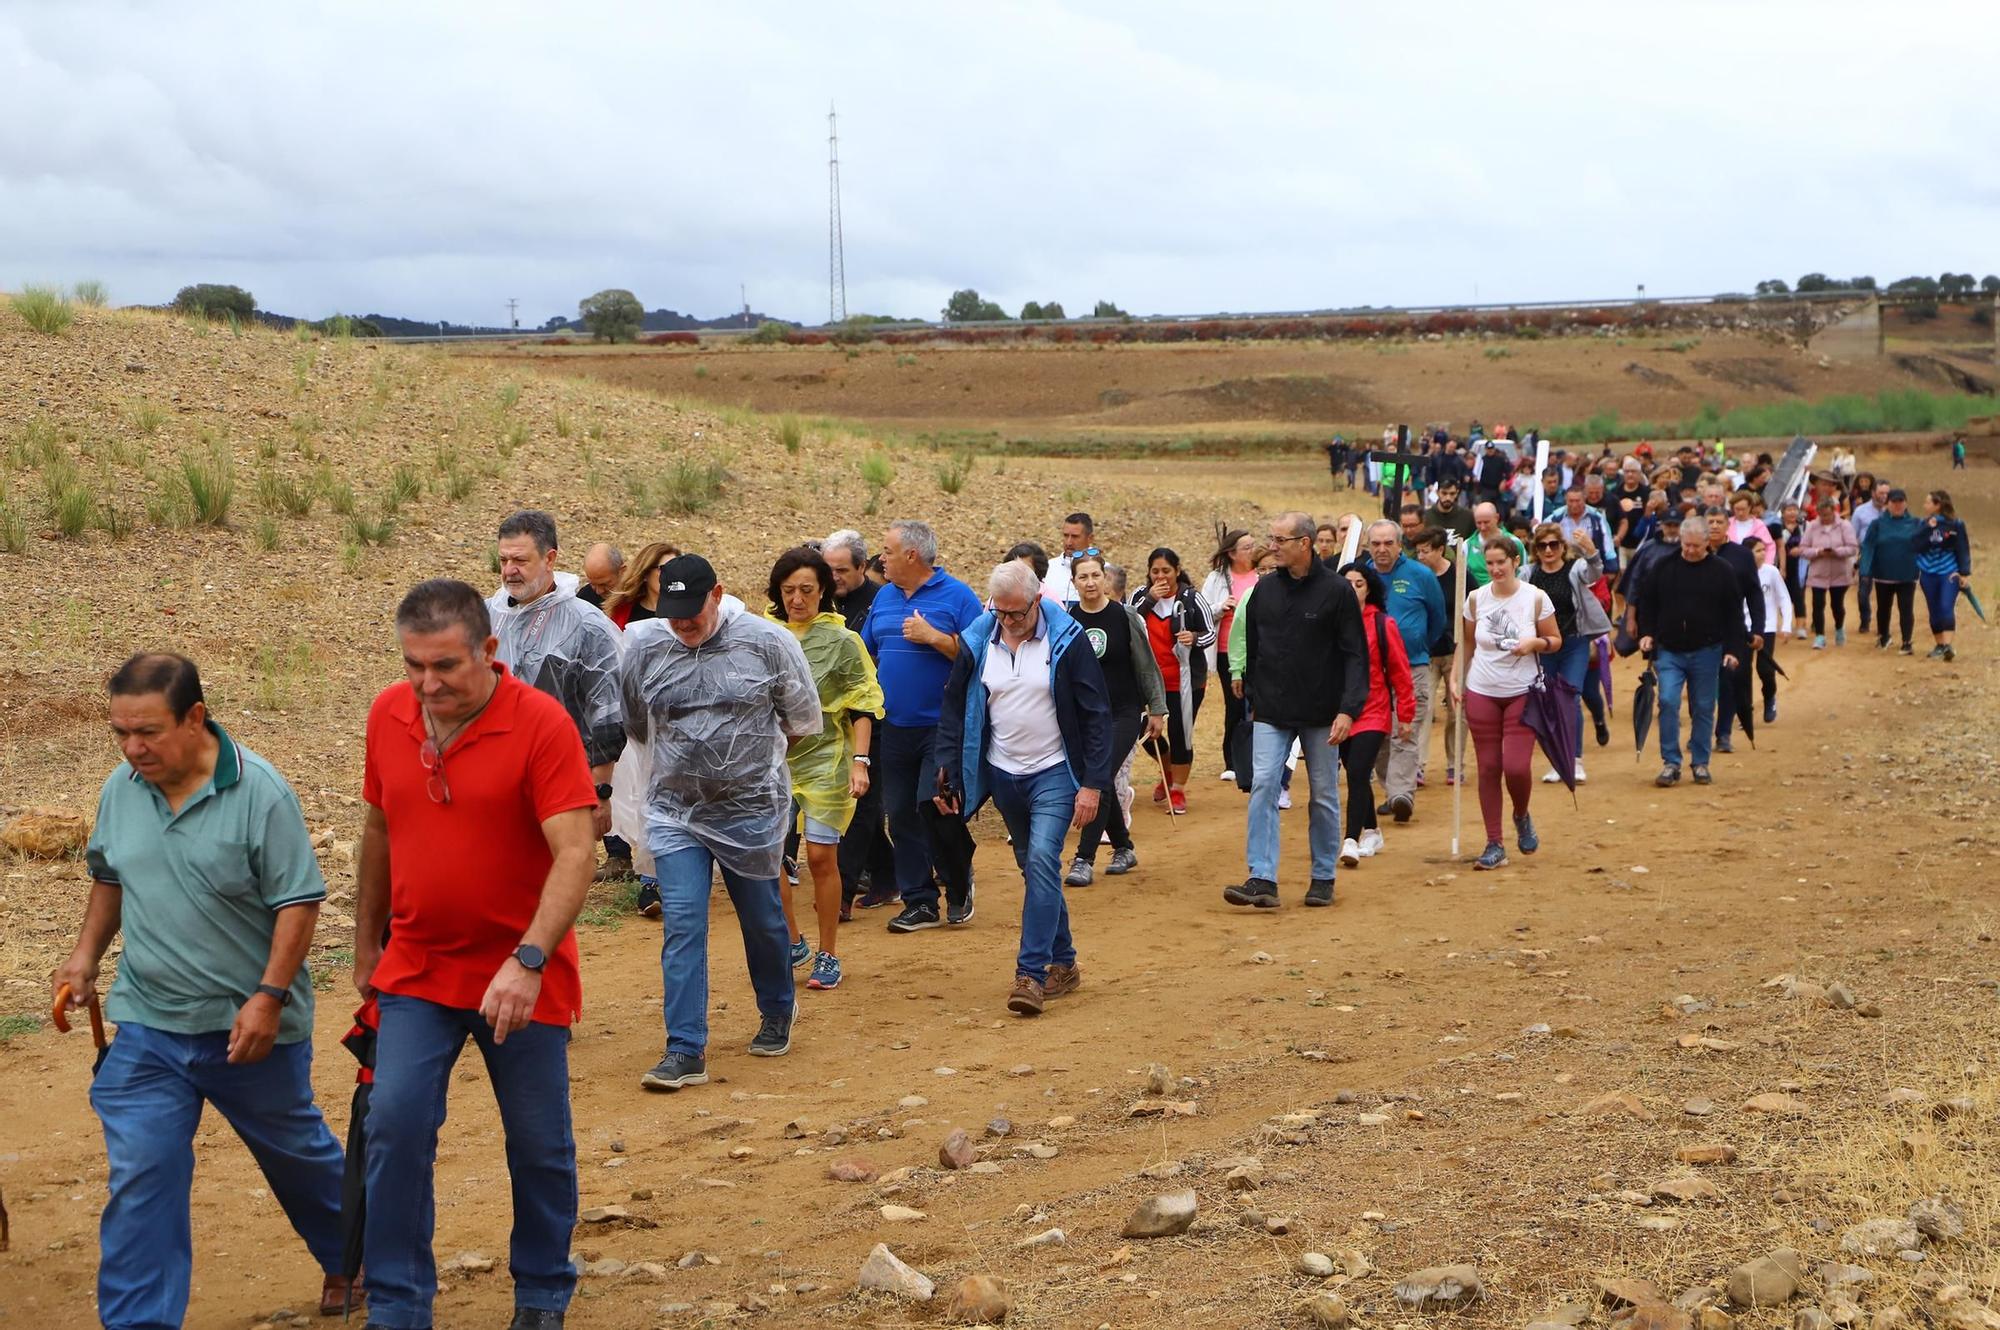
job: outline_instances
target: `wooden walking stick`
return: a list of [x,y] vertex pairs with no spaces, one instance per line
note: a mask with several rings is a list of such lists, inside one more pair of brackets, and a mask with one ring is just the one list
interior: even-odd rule
[[1162,740],[1155,738],[1147,740],[1147,747],[1155,757],[1161,772],[1163,786],[1169,791],[1169,797],[1165,807],[1175,832],[1178,830],[1178,823],[1172,807],[1172,786],[1168,766],[1162,751]]

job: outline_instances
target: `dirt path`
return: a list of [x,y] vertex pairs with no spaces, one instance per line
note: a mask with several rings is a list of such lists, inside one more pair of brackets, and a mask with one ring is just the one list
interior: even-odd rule
[[[1174,828],[1140,798],[1140,870],[1070,897],[1086,986],[1033,1022],[1004,1012],[1021,888],[1000,844],[982,848],[980,912],[971,928],[891,938],[870,913],[843,935],[849,980],[834,994],[804,993],[795,1052],[773,1063],[742,1056],[754,1010],[726,907],[716,910],[714,1085],[666,1097],[638,1089],[661,1044],[656,928],[636,918],[583,935],[587,1012],[574,1037],[573,1089],[584,1206],[622,1204],[638,1224],[585,1225],[575,1244],[586,1258],[664,1264],[664,1277],[586,1277],[570,1320],[579,1327],[649,1324],[663,1303],[799,1322],[903,1324],[937,1317],[853,1293],[854,1272],[876,1240],[940,1280],[981,1269],[1011,1280],[1019,1325],[1271,1324],[1317,1283],[1289,1271],[1299,1250],[1362,1251],[1376,1271],[1347,1285],[1351,1305],[1391,1318],[1390,1277],[1417,1266],[1475,1259],[1492,1292],[1478,1322],[1516,1325],[1610,1271],[1655,1276],[1669,1292],[1714,1277],[1781,1240],[1823,1254],[1878,1189],[1922,1193],[1936,1174],[1975,1187],[1975,1236],[1993,1237],[1994,1138],[1968,1134],[1944,1167],[1877,1160],[1901,1131],[1874,1104],[1894,1084],[1992,1101],[1993,945],[1991,757],[1996,677],[1981,639],[1953,672],[1856,647],[1820,657],[1789,644],[1781,722],[1717,767],[1717,786],[1654,791],[1622,714],[1576,805],[1537,785],[1544,851],[1492,876],[1447,861],[1450,791],[1434,785],[1382,856],[1340,876],[1338,909],[1302,910],[1305,810],[1285,814],[1284,910],[1253,914],[1225,906],[1217,888],[1242,870],[1242,798],[1215,780],[1213,712],[1188,818]],[[104,1167],[98,1127],[85,1102],[88,1048],[46,1032],[6,1044],[0,1095],[0,1178],[14,1217],[14,1250],[0,1261],[0,1321],[52,1329],[88,1325]],[[247,1326],[273,1309],[305,1307],[318,1279],[242,1148],[210,1114],[199,1148],[193,1326]],[[498,1323],[507,1308],[505,1171],[483,1070],[462,1061],[439,1159],[437,1252],[496,1257],[501,1273],[446,1276],[438,1324]],[[1606,1197],[1671,1173],[1673,1145],[1694,1138],[1731,1140],[1741,1152],[1711,1206],[1631,1211]],[[1203,1221],[1184,1239],[1123,1245],[1116,1228],[1165,1162],[1201,1193]],[[343,1131],[350,1063],[337,1046],[351,1000],[340,987],[321,996],[317,1043],[322,1100]],[[1758,985],[1781,972],[1842,980],[1883,1011],[1877,1020],[1788,1000]],[[1170,1067],[1196,1116],[1129,1118],[1152,1061]],[[999,1173],[940,1173],[936,1148],[953,1125],[968,1129]],[[1609,1089],[1636,1093],[1657,1121],[1578,1119],[1568,1112]],[[830,1182],[828,1164],[857,1156],[912,1175],[888,1186]],[[1773,1122],[1737,1106],[1791,1081],[1810,1116]],[[1260,1154],[1264,1187],[1234,1194],[1203,1161]],[[1990,1271],[1990,1250],[1966,1242],[1936,1258]],[[1735,1051],[1680,1051],[1675,1036],[1706,1031]],[[1251,1208],[1290,1220],[1282,1237],[1239,1222]],[[1719,1107],[1708,1122],[1682,1115],[1681,1100],[1698,1094]],[[1022,1237],[1062,1227],[1066,1245],[1017,1250]],[[924,1210],[924,1221],[885,1222],[885,1202]],[[1667,1004],[1684,993],[1710,1005],[1692,1017]],[[1924,724],[1953,739],[1925,748],[1911,737]],[[982,1135],[997,1114],[1013,1120],[1011,1137]],[[1476,801],[1468,791],[1466,842],[1476,849]],[[1635,1213],[1672,1220],[1664,1230],[1634,1228]],[[682,1271],[687,1252],[718,1258]]]

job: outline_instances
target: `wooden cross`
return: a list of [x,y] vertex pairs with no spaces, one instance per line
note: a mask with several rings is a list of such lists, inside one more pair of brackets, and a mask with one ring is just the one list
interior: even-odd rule
[[1386,466],[1392,463],[1398,466],[1387,496],[1384,501],[1384,518],[1400,523],[1404,477],[1414,475],[1414,468],[1426,460],[1425,455],[1406,451],[1392,451],[1374,450],[1367,454],[1368,459],[1382,463]]

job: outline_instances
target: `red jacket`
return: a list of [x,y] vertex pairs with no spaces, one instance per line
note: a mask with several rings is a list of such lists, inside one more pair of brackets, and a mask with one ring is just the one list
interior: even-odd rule
[[[1394,619],[1372,605],[1363,605],[1363,617],[1369,673],[1369,690],[1366,705],[1352,727],[1354,732],[1389,732],[1390,691],[1394,692],[1396,721],[1406,724],[1414,721],[1416,710],[1413,679],[1400,631]],[[1388,675],[1385,683],[1383,664],[1386,655]],[[1386,632],[1386,651],[1379,635]]]

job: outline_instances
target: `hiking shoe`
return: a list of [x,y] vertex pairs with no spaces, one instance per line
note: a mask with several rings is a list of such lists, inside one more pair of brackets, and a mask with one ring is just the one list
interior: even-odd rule
[[1656,787],[1668,787],[1678,784],[1681,778],[1681,768],[1676,765],[1664,766],[1655,780]]
[[1933,647],[1927,655],[1926,659],[1939,659],[1943,656],[1944,648],[1941,644]]
[[790,949],[790,966],[795,969],[811,961],[813,957],[813,949],[802,935],[794,940]]
[[1334,881],[1330,879],[1313,879],[1304,897],[1303,904],[1309,907],[1326,907],[1334,904]]
[[784,875],[789,884],[795,886],[799,884],[799,871],[797,858],[790,856],[783,856],[782,863]]
[[1822,634],[1816,634],[1812,640],[1811,649],[1816,651],[1825,649],[1826,645],[1826,637]]
[[1094,867],[1092,862],[1081,857],[1076,857],[1072,861],[1063,881],[1066,887],[1087,887],[1094,882]]
[[1876,647],[1879,651],[1885,649],[1889,646],[1889,638],[1885,635],[1877,638]]
[[1046,971],[1042,989],[1045,998],[1054,998],[1074,992],[1080,987],[1081,981],[1080,967],[1075,964],[1052,963]]
[[603,864],[596,870],[593,880],[598,883],[622,881],[635,875],[631,858],[624,856],[608,856]]
[[638,914],[649,919],[659,919],[662,908],[662,901],[657,882],[641,878],[636,900],[636,909]]
[[1267,879],[1251,877],[1240,884],[1233,884],[1224,888],[1222,894],[1226,902],[1236,905],[1260,908],[1277,908],[1281,905],[1275,883]]
[[1169,796],[1167,787],[1164,782],[1157,782],[1152,797],[1154,803],[1162,803],[1167,802]]
[[1534,854],[1539,849],[1539,839],[1535,831],[1531,815],[1523,814],[1514,818],[1518,847],[1523,854]]
[[1899,654],[1906,656],[1913,656],[1913,647],[1912,643],[1906,641],[1901,644],[1899,648]]
[[809,989],[828,990],[838,987],[842,977],[842,968],[839,959],[833,954],[820,950],[814,957],[811,971],[806,985]]
[[1023,1016],[1036,1016],[1042,1012],[1045,998],[1044,986],[1029,975],[1016,975],[1006,1006],[1009,1010]]
[[838,920],[843,923],[851,922],[853,918],[853,910],[854,898],[844,898],[839,909]]
[[1392,799],[1385,798],[1377,807],[1375,811],[1378,817],[1389,816],[1394,812]]
[[1340,865],[1344,867],[1357,867],[1360,861],[1361,855],[1358,843],[1354,838],[1350,837],[1343,840],[1339,858]]
[[562,1330],[565,1320],[565,1312],[556,1310],[539,1308],[517,1307],[507,1330]]
[[1733,754],[1733,743],[1726,737],[1717,737],[1712,746],[1712,752],[1726,754]]
[[1846,634],[1844,628],[1836,628],[1834,636],[1834,645],[1837,647],[1844,647],[1846,640]]
[[1233,769],[1225,769],[1219,775],[1219,779],[1225,782],[1234,781],[1237,775]]
[[969,882],[964,898],[960,902],[949,903],[944,921],[954,927],[961,926],[970,922],[974,916],[975,911],[974,894],[974,884]]
[[1602,717],[1593,717],[1595,739],[1598,746],[1607,746],[1610,741],[1610,731],[1606,720]]
[[1294,806],[1289,789],[1282,787],[1277,802],[1277,806],[1280,811],[1288,811]]
[[901,899],[900,891],[894,887],[886,888],[872,888],[857,899],[856,903],[860,909],[873,909],[899,903]]
[[1457,784],[1457,773],[1455,767],[1448,767],[1447,768],[1445,783],[1448,788]]
[[1136,851],[1133,847],[1115,848],[1106,869],[1107,875],[1122,875],[1130,872],[1138,863]]
[[780,1016],[764,1015],[758,1033],[749,1043],[747,1051],[751,1056],[776,1057],[788,1053],[791,1045],[792,1013]]
[[894,933],[910,933],[940,926],[941,920],[936,906],[912,904],[906,907],[888,923],[887,930]]
[[1474,867],[1475,871],[1484,871],[1496,869],[1507,865],[1508,857],[1503,845],[1497,841],[1488,844],[1475,862]]
[[1955,647],[1951,645],[1946,645],[1941,650],[1941,660],[1947,663],[1955,661]]
[[1396,823],[1400,824],[1407,823],[1414,814],[1414,798],[1407,793],[1394,796],[1388,802],[1389,811]]
[[1184,815],[1187,811],[1187,802],[1185,792],[1179,789],[1171,791],[1170,806],[1173,815]]
[[1379,829],[1370,827],[1363,830],[1357,841],[1360,854],[1364,858],[1373,857],[1381,851],[1384,846],[1384,839]]
[[704,1084],[708,1082],[704,1059],[696,1055],[668,1052],[654,1068],[642,1076],[640,1083],[646,1090],[673,1091],[688,1086]]
[[1764,708],[1763,721],[1767,724],[1774,723],[1777,718],[1777,706],[1775,702],[1768,702]]
[[1710,769],[1704,765],[1694,765],[1691,770],[1693,782],[1698,785],[1709,785],[1712,781]]

